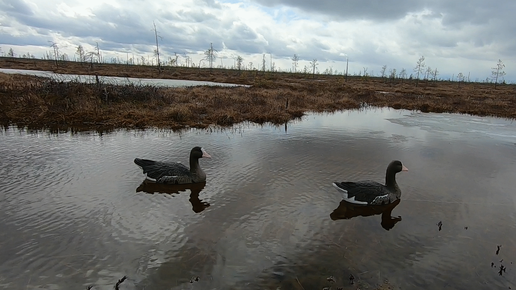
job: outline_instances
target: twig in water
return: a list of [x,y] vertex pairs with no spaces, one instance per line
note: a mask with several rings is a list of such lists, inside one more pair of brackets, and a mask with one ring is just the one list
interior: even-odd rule
[[497,248],[496,255],[498,255],[501,247],[501,245],[497,245]]
[[500,276],[502,276],[502,272],[505,272],[506,270],[505,266],[501,265],[500,264],[499,272],[498,272]]
[[26,289],[28,289],[31,279],[32,275],[30,275],[29,279],[26,286]]
[[296,276],[296,280],[303,290],[305,290],[305,289],[302,285],[297,277]]
[[193,283],[195,281],[199,281],[200,279],[197,275],[196,277],[193,277],[190,279],[190,283]]
[[119,280],[118,281],[115,286],[115,290],[119,290],[119,288],[120,284],[124,282],[127,278],[128,277],[124,276]]

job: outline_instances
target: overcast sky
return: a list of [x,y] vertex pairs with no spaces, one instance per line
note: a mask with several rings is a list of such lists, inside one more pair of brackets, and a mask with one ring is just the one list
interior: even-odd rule
[[160,38],[162,60],[167,60],[177,52],[179,64],[185,64],[187,54],[197,66],[212,42],[218,56],[216,64],[230,67],[234,65],[236,56],[242,56],[245,66],[261,69],[264,53],[268,71],[272,63],[277,69],[288,71],[293,69],[292,58],[296,53],[299,57],[298,71],[304,69],[313,59],[317,59],[319,73],[331,68],[341,74],[346,68],[346,58],[349,58],[349,72],[353,74],[363,73],[365,67],[368,74],[379,75],[385,64],[387,73],[394,69],[412,74],[419,58],[424,55],[426,66],[438,70],[438,78],[455,78],[460,73],[474,81],[485,81],[500,58],[505,65],[506,81],[516,83],[516,0],[487,1],[483,0],[393,0],[389,1],[375,0],[220,0],[153,0],[113,1],[83,0],[0,0],[0,48],[4,55],[12,47],[16,55],[30,53],[40,58],[49,50],[52,42],[57,44],[61,51],[73,59],[78,45],[82,45],[88,53],[97,42],[105,59],[116,57],[123,60],[133,57],[152,59],[155,46],[153,26],[155,22]]

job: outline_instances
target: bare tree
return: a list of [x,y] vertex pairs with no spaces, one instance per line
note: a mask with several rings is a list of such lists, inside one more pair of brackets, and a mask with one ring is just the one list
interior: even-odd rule
[[437,69],[437,67],[434,71],[433,69],[432,76],[434,81],[436,81],[438,73],[439,73]]
[[387,65],[383,65],[381,69],[381,73],[379,74],[381,74],[381,78],[384,78],[385,77],[385,73],[386,71]]
[[333,73],[333,69],[330,65],[330,67],[325,69],[324,74],[328,75],[332,75]]
[[414,67],[414,72],[416,72],[416,77],[417,81],[416,82],[416,86],[418,86],[419,79],[420,75],[424,70],[425,66],[426,66],[424,60],[425,62],[425,57],[423,56],[421,56],[417,62],[417,64],[415,68]]
[[500,58],[495,68],[492,68],[492,79],[494,79],[494,81],[495,89],[497,85],[500,78],[501,79],[503,80],[503,78],[506,74],[504,70],[503,70],[505,67],[505,65]]
[[243,59],[242,57],[238,55],[236,59],[236,66],[238,70],[241,70],[242,68],[243,63]]
[[399,74],[399,78],[404,79],[405,79],[407,75],[406,71],[407,70],[403,68],[400,72]]
[[294,73],[298,71],[297,70],[299,60],[299,56],[297,54],[293,54],[295,55],[292,57],[294,72]]
[[213,62],[214,62],[216,58],[215,51],[213,48],[212,43],[210,43],[210,47],[204,54],[206,55],[205,59],[208,60],[208,61],[210,65],[210,69],[214,68],[213,67]]
[[161,71],[160,55],[159,48],[158,37],[158,33],[156,27],[155,22],[153,22],[155,35],[156,47],[155,54],[157,57],[158,72],[159,71]]
[[95,62],[100,63],[101,59],[100,56],[100,52],[99,48],[98,43],[97,44],[94,51],[87,52],[85,56],[85,61],[89,61],[90,62],[90,66],[92,69],[94,61]]
[[82,45],[78,45],[76,50],[76,54],[77,54],[79,58],[79,62],[81,62],[81,63],[85,61],[85,53],[84,49]]
[[265,72],[266,68],[266,63],[265,54],[263,54],[262,61],[262,71]]
[[185,67],[189,67],[190,65],[191,57],[190,57],[185,53],[184,52],[185,63]]
[[172,62],[170,63],[173,64],[174,66],[178,66],[178,61],[179,55],[176,53],[174,53],[174,58]]
[[272,54],[270,53],[269,52],[270,60],[270,71],[273,72],[274,72],[275,68],[275,62],[273,62]]
[[312,59],[314,60],[310,62],[310,67],[311,65],[312,69],[313,78],[315,78],[315,72],[318,65],[318,63],[317,59]]
[[56,67],[58,67],[59,53],[59,48],[57,44],[58,43],[56,43],[52,41],[50,47],[54,48],[53,49],[53,54],[54,60]]
[[465,78],[464,76],[462,72],[461,72],[457,75],[458,87],[460,88],[462,81],[463,83]]
[[99,47],[98,42],[96,42],[96,54],[98,61],[98,63],[101,63],[102,61],[101,55]]
[[364,71],[363,76],[366,77],[368,76],[368,71],[367,73],[368,69],[367,67],[363,67],[363,73]]
[[168,58],[168,61],[165,62],[166,66],[168,64],[170,66],[176,66],[176,59],[171,57],[170,55]]
[[396,77],[396,74],[397,72],[395,68],[393,69],[391,69],[390,72],[389,76],[393,81]]
[[346,59],[346,67],[345,78],[347,82],[348,74],[348,67],[349,61],[347,56]]
[[9,57],[14,57],[15,55],[15,54],[12,48],[10,48],[7,55]]
[[427,70],[426,68],[424,79],[427,80],[428,80],[431,75],[433,70],[432,69],[431,67],[427,67]]

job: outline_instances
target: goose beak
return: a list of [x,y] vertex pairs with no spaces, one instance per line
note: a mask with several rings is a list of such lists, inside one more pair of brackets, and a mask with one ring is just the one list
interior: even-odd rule
[[202,158],[211,158],[211,156],[202,148],[201,147],[202,154],[203,152]]
[[402,166],[402,171],[407,171],[408,173],[408,168],[403,165]]

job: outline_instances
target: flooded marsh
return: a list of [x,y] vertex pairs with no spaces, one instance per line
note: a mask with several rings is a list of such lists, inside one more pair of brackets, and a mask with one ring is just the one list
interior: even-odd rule
[[59,62],[10,58],[0,58],[0,125],[28,127],[35,129],[86,130],[140,129],[157,128],[176,130],[189,127],[204,128],[214,125],[229,127],[242,122],[277,125],[296,120],[305,114],[332,112],[369,107],[387,107],[425,112],[446,113],[458,113],[482,116],[493,116],[515,119],[516,115],[515,85],[500,84],[496,87],[490,83],[417,80],[407,79],[333,75],[313,75],[302,73],[269,72],[223,69],[207,69],[180,67],[168,67],[158,71],[156,67],[148,66],[111,64],[87,64],[76,62]]
[[[466,115],[423,113],[389,109],[368,109],[359,111],[344,111],[333,114],[307,114],[300,120],[279,126],[241,124],[221,130],[191,129],[180,132],[154,129],[140,130],[118,130],[105,134],[96,132],[54,133],[8,127],[0,133],[1,174],[0,217],[0,289],[87,289],[111,289],[124,276],[123,289],[322,289],[326,287],[349,289],[373,289],[386,282],[394,289],[507,289],[516,287],[516,198],[516,127],[511,120]],[[369,179],[384,182],[386,164],[395,159],[401,160],[410,170],[396,175],[402,194],[399,202],[386,207],[366,210],[341,204],[342,197],[331,182]],[[188,153],[193,146],[203,146],[213,158],[200,160],[200,165],[207,174],[206,184],[165,186],[146,182],[141,170],[132,162],[135,157],[188,163]]]

